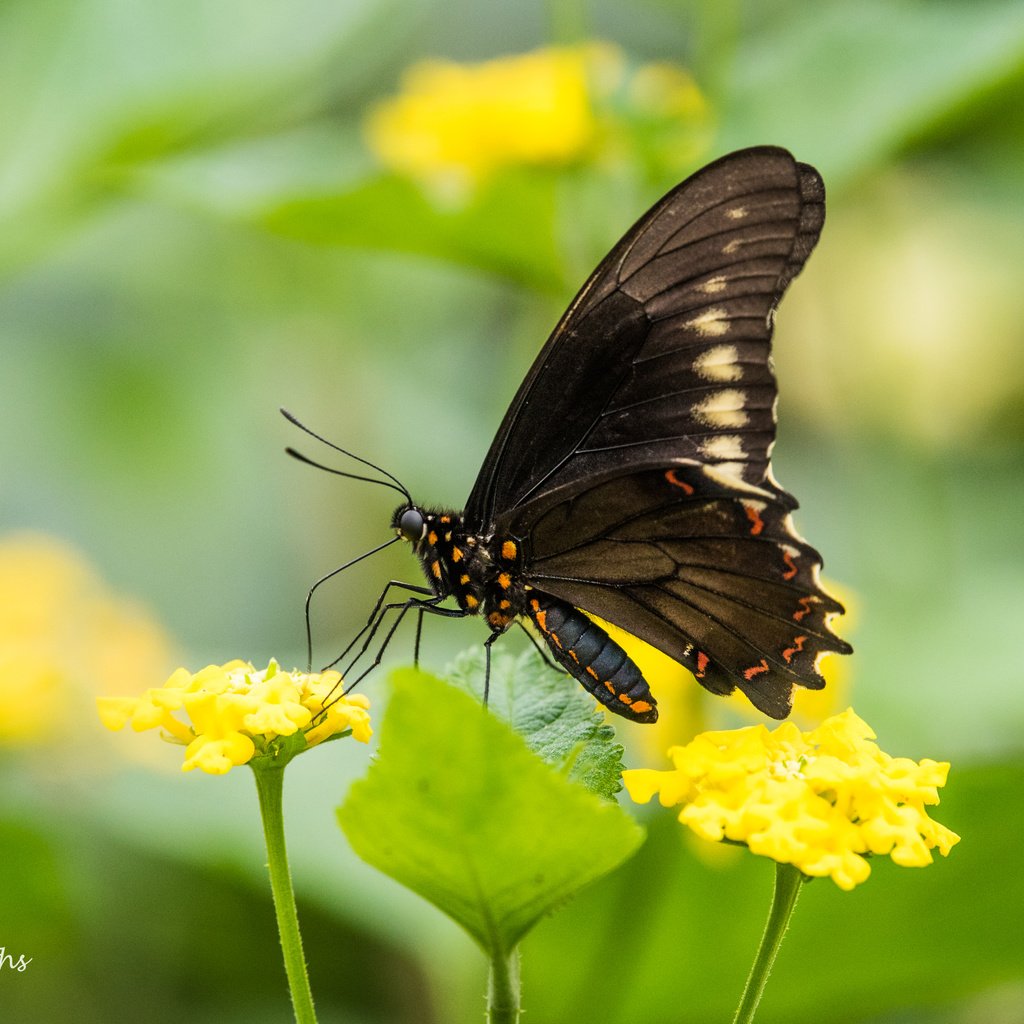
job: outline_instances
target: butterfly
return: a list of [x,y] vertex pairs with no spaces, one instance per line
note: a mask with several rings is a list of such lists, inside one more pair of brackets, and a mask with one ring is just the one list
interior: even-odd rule
[[[384,647],[407,611],[453,617],[482,616],[490,631],[485,644],[489,672],[491,645],[515,623],[532,622],[554,661],[610,711],[636,722],[656,721],[657,703],[638,666],[594,617],[618,626],[684,665],[702,686],[716,695],[741,690],[758,709],[777,720],[790,713],[794,687],[823,688],[818,664],[823,654],[853,650],[829,628],[843,608],[819,583],[820,555],[796,533],[790,517],[798,502],[773,479],[770,460],[777,422],[771,343],[776,308],[817,242],[824,219],[824,185],[817,171],[778,147],[755,147],[721,157],[674,188],[624,235],[584,284],[534,362],[498,429],[463,510],[424,508],[388,473],[405,499],[390,520],[396,537],[412,545],[428,585],[388,584],[363,632],[363,652],[390,610],[399,610]],[[385,603],[392,585],[415,593],[404,601]]]

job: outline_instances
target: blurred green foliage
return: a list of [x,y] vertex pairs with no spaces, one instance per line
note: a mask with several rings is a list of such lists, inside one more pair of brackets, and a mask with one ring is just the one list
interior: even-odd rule
[[[185,665],[241,657],[303,662],[302,597],[317,576],[385,539],[392,500],[379,489],[310,472],[280,454],[296,437],[275,411],[282,404],[331,438],[395,472],[423,502],[461,503],[509,398],[561,309],[603,250],[665,189],[694,169],[642,160],[507,175],[454,214],[375,166],[359,134],[362,112],[420,56],[478,59],[537,46],[576,29],[618,43],[635,61],[670,60],[690,69],[707,95],[718,132],[695,164],[743,144],[780,143],[823,171],[830,216],[819,248],[780,311],[775,347],[781,394],[777,475],[803,502],[797,525],[825,555],[827,574],[849,588],[856,615],[853,699],[888,751],[955,761],[939,817],[965,837],[947,861],[919,873],[881,865],[863,889],[845,895],[818,881],[804,896],[761,1009],[762,1020],[939,1024],[1024,1021],[1024,945],[1019,881],[1024,710],[1020,642],[1024,605],[1024,337],[1024,203],[1024,8],[1011,0],[863,0],[485,5],[377,0],[260,5],[223,1],[7,0],[0,12],[0,526],[43,529],[79,545],[117,589],[143,598],[175,637]],[[182,779],[114,761],[94,720],[83,717],[72,753],[4,752],[0,785],[0,946],[35,958],[26,973],[0,972],[0,997],[12,1021],[157,1019],[278,1020],[286,1013],[250,780]],[[645,1024],[723,1019],[736,1001],[768,905],[771,868],[748,857],[709,860],[660,819],[642,853],[537,929],[523,947],[525,1005],[534,1024],[588,1020]],[[325,1021],[479,1020],[484,966],[466,937],[350,854],[332,826],[332,811],[365,759],[334,748],[289,771],[286,814],[314,987]],[[407,552],[388,551],[322,589],[313,610],[317,651],[340,650],[388,578],[417,578]],[[427,665],[482,638],[477,623],[427,630]]]

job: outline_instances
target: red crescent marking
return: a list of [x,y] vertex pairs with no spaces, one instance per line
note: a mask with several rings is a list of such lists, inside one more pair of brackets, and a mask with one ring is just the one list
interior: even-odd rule
[[695,488],[691,485],[677,478],[675,469],[671,469],[665,472],[665,479],[672,485],[680,488],[688,495],[694,494]]
[[746,514],[752,525],[750,532],[752,536],[756,536],[760,534],[764,527],[764,523],[757,509],[744,503],[743,506]]
[[801,621],[811,610],[811,606],[814,602],[814,597],[806,596],[799,600],[800,609],[795,612],[792,617],[794,621]]
[[803,646],[808,637],[801,635],[794,638],[793,642],[793,646],[786,649],[781,653],[787,664],[791,662],[793,655],[803,651]]
[[744,670],[743,674],[745,679],[748,681],[752,680],[755,676],[768,672],[769,668],[765,659],[762,659],[760,663]]
[[789,571],[783,574],[783,579],[789,580],[796,576],[798,572],[798,569],[789,551],[784,549],[783,554],[783,562],[789,567]]

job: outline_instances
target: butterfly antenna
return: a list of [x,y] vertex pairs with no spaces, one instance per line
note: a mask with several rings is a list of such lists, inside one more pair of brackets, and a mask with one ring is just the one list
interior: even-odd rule
[[281,408],[280,412],[288,421],[310,436],[338,452],[370,468],[388,478],[392,483],[337,471],[308,459],[289,447],[287,453],[301,461],[318,468],[354,479],[378,483],[399,491],[412,504],[411,495],[398,478],[383,468],[345,449],[330,441],[304,424],[286,409]]

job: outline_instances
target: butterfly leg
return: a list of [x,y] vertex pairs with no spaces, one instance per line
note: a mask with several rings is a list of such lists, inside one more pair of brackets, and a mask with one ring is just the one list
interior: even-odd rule
[[494,630],[484,642],[485,656],[485,674],[483,696],[483,704],[486,708],[489,698],[489,690],[491,663],[491,647],[498,638],[504,634],[504,630]]
[[414,649],[414,667],[419,668],[419,660],[422,630],[424,613],[423,609],[419,609],[417,615],[417,622]]
[[[341,662],[364,635],[373,628],[388,595],[392,589],[399,589],[418,594],[429,595],[433,593],[429,588],[396,580],[390,580],[383,589],[374,606],[365,625],[352,639],[343,651],[324,668],[331,668]],[[308,632],[308,607],[307,609],[307,634]]]
[[470,613],[460,608],[441,608],[436,605],[445,598],[441,596],[435,596],[425,600],[417,598],[410,598],[406,601],[387,604],[382,607],[373,626],[356,655],[342,675],[349,674],[369,647],[388,613],[393,610],[397,610],[398,614],[386,634],[371,664],[361,671],[357,677],[345,687],[343,694],[350,692],[356,685],[379,665],[391,640],[408,611],[416,608],[421,615],[425,613],[451,618],[464,618]]

